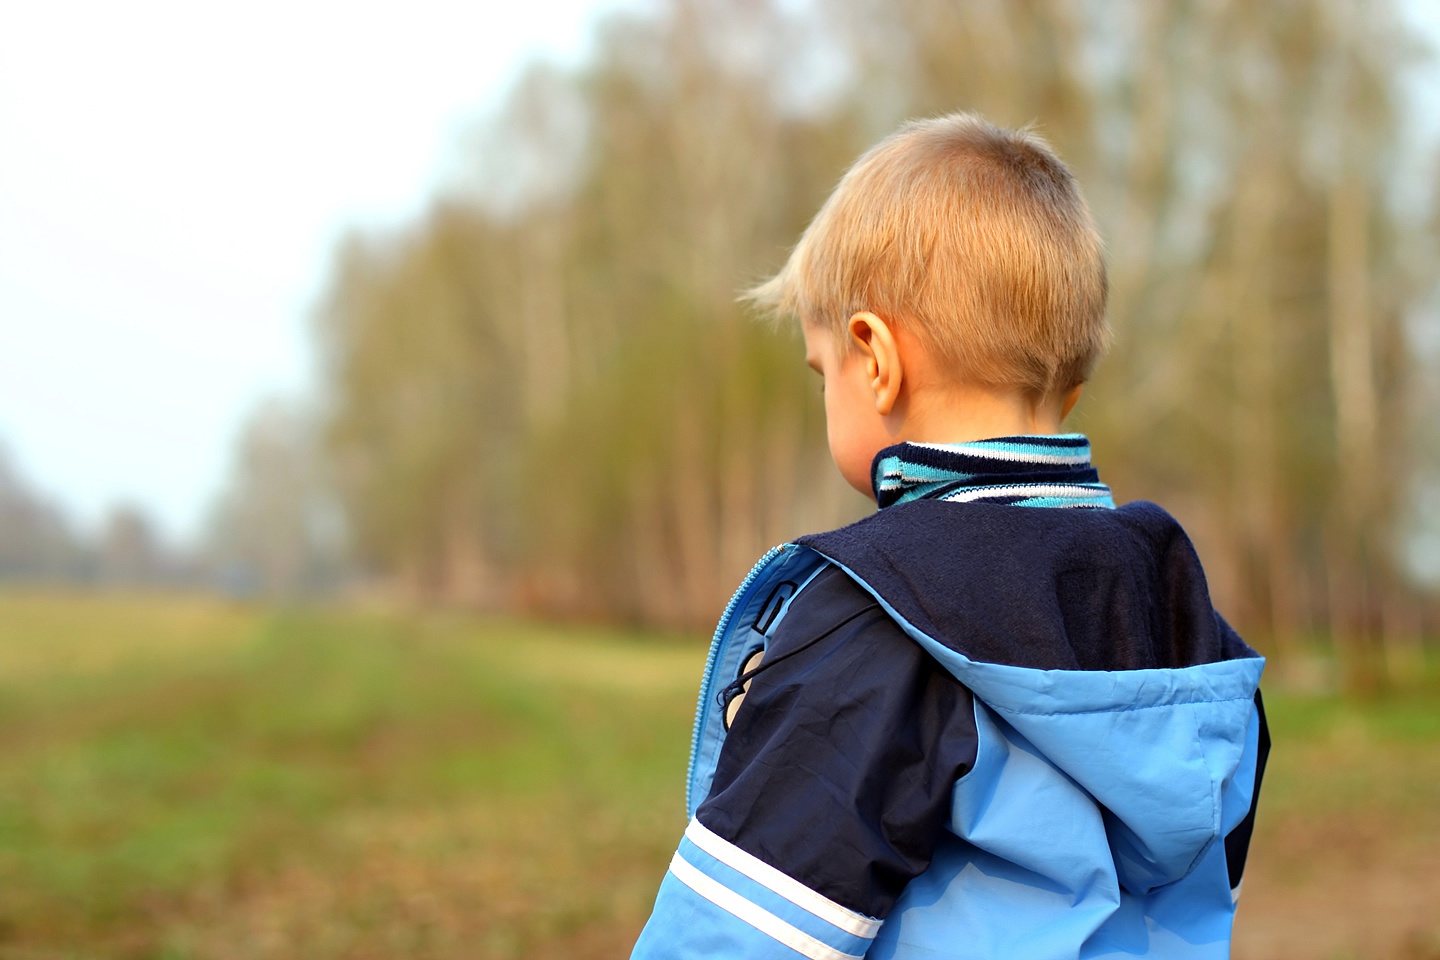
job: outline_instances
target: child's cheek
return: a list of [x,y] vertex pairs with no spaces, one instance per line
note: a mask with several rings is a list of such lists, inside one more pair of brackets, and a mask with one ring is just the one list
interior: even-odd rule
[[870,449],[874,444],[867,441],[868,433],[862,410],[856,408],[852,398],[847,398],[840,389],[826,389],[827,434],[832,458],[843,477],[856,490],[868,496],[873,495],[870,474],[871,461],[879,448]]

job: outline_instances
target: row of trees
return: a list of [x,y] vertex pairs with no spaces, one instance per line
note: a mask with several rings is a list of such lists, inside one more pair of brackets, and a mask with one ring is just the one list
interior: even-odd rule
[[[647,13],[611,18],[583,68],[533,67],[476,133],[459,174],[426,216],[401,231],[353,235],[342,247],[317,322],[325,391],[317,408],[267,404],[249,424],[208,535],[208,577],[234,591],[317,592],[365,575],[424,600],[522,612],[690,627],[708,623],[753,558],[773,543],[858,516],[868,508],[828,464],[820,403],[797,336],[754,323],[735,303],[737,291],[772,272],[851,159],[905,117],[972,108],[1007,126],[1035,122],[1077,171],[1108,240],[1116,342],[1073,422],[1094,438],[1098,465],[1120,498],[1163,501],[1192,531],[1224,612],[1286,666],[1332,638],[1353,685],[1373,686],[1383,664],[1414,656],[1437,611],[1403,559],[1415,545],[1419,506],[1437,501],[1440,431],[1430,416],[1439,389],[1436,152],[1410,136],[1401,94],[1406,69],[1419,57],[1384,0],[1076,4],[1061,0],[811,0],[668,0]],[[31,528],[60,529],[37,507]]]
[[95,529],[88,529],[22,475],[0,444],[0,586],[16,583],[175,590],[208,589],[239,597],[260,596],[294,598],[334,593],[355,583],[357,571],[346,550],[344,523],[323,456],[315,414],[294,404],[273,400],[257,409],[241,435],[227,485],[198,536],[187,542],[164,536],[152,517],[136,504],[116,504]]
[[479,134],[463,179],[405,232],[353,237],[342,252],[319,324],[329,390],[327,449],[363,563],[426,597],[543,612],[692,625],[708,620],[751,558],[770,544],[862,511],[827,465],[818,404],[800,363],[798,342],[754,325],[735,304],[736,290],[772,271],[851,158],[905,117],[972,108],[1007,126],[1035,122],[1079,173],[1108,241],[1116,341],[1075,421],[1095,439],[1099,467],[1121,496],[1163,500],[1191,527],[1231,617],[1280,654],[1334,632],[1362,684],[1379,654],[1420,635],[1421,596],[1397,559],[1438,435],[1424,412],[1437,361],[1416,346],[1435,321],[1435,193],[1420,176],[1399,95],[1406,65],[1416,59],[1389,3],[1340,0],[1198,4],[821,0],[803,7],[764,0],[669,0],[658,13],[610,20],[584,69],[533,68]]
[[1161,499],[1193,530],[1226,611],[1283,656],[1314,635],[1337,635],[1361,683],[1380,653],[1420,636],[1421,596],[1397,557],[1438,436],[1425,411],[1437,361],[1416,346],[1435,321],[1435,193],[1421,176],[1399,96],[1410,49],[1388,3],[1345,0],[1195,4],[824,0],[802,8],[763,0],[670,0],[659,13],[610,20],[584,69],[533,68],[479,134],[464,178],[405,232],[353,237],[342,251],[319,325],[328,384],[327,450],[362,561],[424,597],[557,614],[692,625],[708,620],[753,555],[799,531],[841,522],[864,509],[828,468],[818,405],[799,361],[799,342],[754,325],[735,304],[736,290],[773,270],[847,163],[904,117],[972,108],[1007,126],[1035,122],[1080,175],[1109,244],[1116,350],[1103,364],[1075,423],[1095,439],[1099,467],[1121,496]]
[[197,567],[193,555],[164,543],[151,519],[136,506],[116,506],[93,535],[81,530],[61,508],[27,482],[0,445],[0,581],[61,582],[131,587],[185,584],[197,580]]

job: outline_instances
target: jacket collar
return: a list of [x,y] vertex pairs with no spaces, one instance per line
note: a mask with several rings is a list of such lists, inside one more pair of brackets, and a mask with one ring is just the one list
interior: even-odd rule
[[1010,436],[955,444],[903,443],[879,450],[872,463],[872,485],[879,508],[920,499],[937,499],[955,502],[982,501],[1022,506],[1063,507],[1115,507],[1108,487],[1099,482],[1098,474],[1091,464],[1089,439],[1080,434]]

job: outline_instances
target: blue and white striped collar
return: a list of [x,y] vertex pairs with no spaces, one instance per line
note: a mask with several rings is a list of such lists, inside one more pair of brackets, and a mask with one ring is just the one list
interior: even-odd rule
[[1038,507],[1115,507],[1108,487],[1101,483],[1090,461],[1089,439],[1079,434],[1004,437],[956,444],[903,443],[880,450],[872,463],[872,483],[879,508],[924,498],[960,502],[976,501]]

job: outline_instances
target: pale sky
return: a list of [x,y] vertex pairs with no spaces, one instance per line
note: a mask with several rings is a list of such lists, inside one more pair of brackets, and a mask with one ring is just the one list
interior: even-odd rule
[[[335,239],[351,226],[399,225],[422,211],[474,117],[495,104],[520,63],[538,54],[572,63],[583,55],[593,20],[619,0],[413,0],[385,3],[327,0],[265,0],[229,4],[171,0],[0,0],[0,439],[27,478],[85,524],[94,524],[118,500],[140,504],[177,537],[195,533],[223,480],[237,431],[257,402],[270,394],[298,394],[313,382],[308,316],[325,283]],[[1407,5],[1430,36],[1440,35],[1440,3],[1412,0]],[[1432,130],[1439,96],[1428,96],[1426,114]]]
[[495,104],[520,63],[535,55],[575,61],[605,0],[340,2],[336,0],[253,0],[244,4],[149,0],[0,0],[0,440],[25,476],[84,523],[95,523],[116,500],[141,504],[174,536],[194,533],[224,477],[235,436],[248,411],[266,394],[300,392],[312,381],[308,315],[322,290],[336,238],[350,225],[398,224],[422,211],[474,117]]

